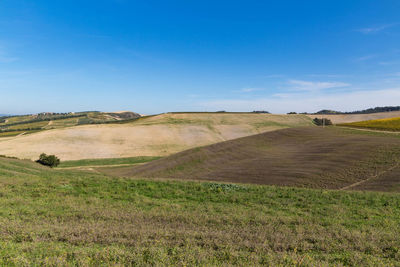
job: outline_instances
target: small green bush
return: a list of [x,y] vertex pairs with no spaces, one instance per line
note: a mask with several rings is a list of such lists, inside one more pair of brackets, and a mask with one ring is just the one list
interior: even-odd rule
[[39,158],[36,162],[46,166],[53,167],[55,167],[59,165],[61,160],[54,155],[48,155],[44,153],[42,153]]

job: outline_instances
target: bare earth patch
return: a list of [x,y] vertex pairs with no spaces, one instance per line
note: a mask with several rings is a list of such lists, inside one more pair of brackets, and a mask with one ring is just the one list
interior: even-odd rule
[[[189,180],[199,180],[293,186],[336,189],[359,189],[368,187],[369,190],[388,191],[389,188],[400,190],[400,180],[395,177],[394,173],[399,170],[398,166],[400,155],[400,138],[391,135],[383,136],[376,136],[361,132],[349,132],[341,128],[301,127],[269,132],[228,141],[199,148],[190,149],[140,166],[103,169],[105,173],[118,176],[124,176],[158,178],[171,178]],[[378,181],[385,181],[386,187],[380,186]]]

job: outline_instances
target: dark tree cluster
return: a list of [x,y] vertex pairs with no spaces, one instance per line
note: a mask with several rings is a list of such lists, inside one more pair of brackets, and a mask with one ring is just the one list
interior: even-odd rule
[[42,128],[40,127],[32,127],[16,129],[12,129],[2,128],[0,126],[0,133],[8,132],[12,132],[29,131],[33,131],[42,130]]
[[263,113],[270,114],[270,112],[262,110],[260,111],[253,111],[253,113]]
[[46,166],[53,167],[55,167],[59,165],[60,161],[61,160],[54,155],[48,155],[44,153],[42,153],[39,158],[36,162]]
[[325,110],[321,110],[315,113],[316,114],[343,114],[343,112],[331,110],[327,110],[323,109]]
[[313,121],[313,123],[317,125],[318,126],[326,126],[333,125],[331,120],[326,118],[314,118]]

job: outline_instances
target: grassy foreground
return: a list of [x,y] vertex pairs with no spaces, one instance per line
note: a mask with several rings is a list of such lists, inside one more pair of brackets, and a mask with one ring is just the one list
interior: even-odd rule
[[170,265],[191,266],[195,265],[208,266],[234,265],[249,266],[263,265],[280,266],[323,266],[327,265],[348,266],[398,266],[400,259],[400,194],[311,190],[266,186],[126,179],[85,172],[52,170],[27,161],[0,158],[0,265],[22,266],[27,265],[50,266],[62,265],[101,266],[117,265],[132,266]]

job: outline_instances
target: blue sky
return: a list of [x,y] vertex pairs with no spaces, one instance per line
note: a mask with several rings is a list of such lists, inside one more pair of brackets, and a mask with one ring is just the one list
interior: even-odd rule
[[348,111],[378,106],[400,105],[400,1],[395,0],[309,1],[221,1],[173,1],[147,1],[108,0],[86,1],[2,0],[0,4],[0,113],[18,114],[51,111],[57,112],[91,110],[111,111],[130,110],[146,114],[174,111],[213,111],[217,110],[238,111],[267,110],[275,113],[315,111],[325,108]]

